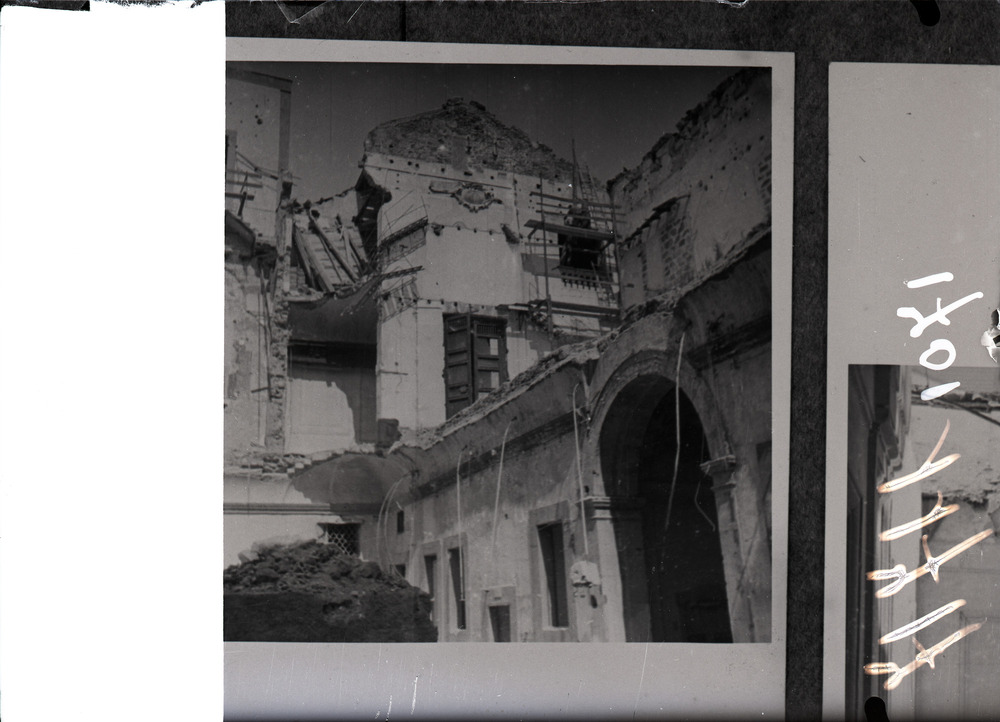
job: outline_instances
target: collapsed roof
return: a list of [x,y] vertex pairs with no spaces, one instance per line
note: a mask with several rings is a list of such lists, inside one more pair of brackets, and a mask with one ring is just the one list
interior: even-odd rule
[[522,130],[506,125],[477,102],[453,97],[439,109],[383,123],[369,133],[365,141],[365,151],[434,162],[443,162],[459,168],[468,164],[550,179],[572,179],[573,167],[570,162],[557,156],[549,147],[534,141]]

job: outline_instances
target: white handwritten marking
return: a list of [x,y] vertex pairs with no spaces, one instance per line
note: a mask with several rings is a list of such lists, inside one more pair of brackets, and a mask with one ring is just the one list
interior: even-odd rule
[[951,323],[947,316],[951,312],[972,301],[983,297],[983,292],[975,292],[943,308],[941,304],[941,298],[937,298],[937,310],[925,318],[915,307],[901,307],[897,309],[897,316],[903,318],[909,318],[917,321],[909,333],[912,338],[920,337],[925,329],[933,323],[937,322],[947,326]]
[[[955,360],[957,352],[953,343],[946,339],[936,339],[930,343],[929,348],[922,353],[919,358],[919,363],[926,368],[939,371],[949,368]],[[929,360],[934,354],[942,351],[947,354],[947,360],[941,363],[934,363]]]
[[411,705],[411,710],[410,714],[412,715],[414,711],[417,695],[417,684],[419,679],[419,675],[417,675],[414,680],[413,695]]
[[935,645],[929,650],[925,650],[920,643],[914,640],[919,652],[914,660],[901,668],[894,662],[868,664],[864,666],[864,673],[871,675],[891,674],[890,678],[884,683],[884,688],[888,690],[895,689],[905,677],[924,664],[934,667],[934,658],[948,647],[982,626],[980,622],[963,628]]
[[954,278],[953,274],[949,272],[943,272],[941,273],[934,274],[910,281],[906,281],[905,284],[909,289],[920,288],[942,282],[951,282]]
[[957,511],[959,507],[956,503],[947,506],[943,506],[943,498],[942,493],[938,490],[938,500],[934,508],[926,515],[920,518],[885,531],[881,532],[879,537],[881,541],[891,541],[902,537],[934,522]]
[[944,605],[922,617],[887,634],[880,638],[879,643],[884,645],[910,636],[932,624],[942,617],[960,608],[966,604],[966,600],[962,599],[958,599]]
[[952,382],[928,388],[922,391],[920,396],[923,401],[929,401],[945,394],[960,386],[960,382]]
[[932,452],[918,470],[902,477],[885,482],[877,488],[879,493],[889,493],[922,480],[945,468],[959,459],[961,454],[951,454],[938,461],[934,461],[950,429],[950,420],[946,420],[946,424],[942,434]]
[[915,639],[914,642],[918,649],[919,653],[916,658],[927,664],[934,670],[935,664],[934,658],[948,647],[957,642],[972,632],[980,629],[983,623],[974,623],[963,628],[933,646],[929,649],[924,649],[922,645]]
[[896,579],[893,583],[876,591],[875,596],[879,598],[885,598],[895,594],[908,584],[916,579],[929,573],[937,582],[940,566],[961,553],[994,533],[992,529],[987,529],[965,540],[937,557],[931,556],[926,543],[926,535],[922,538],[925,554],[928,558],[925,564],[912,571],[906,571],[905,565],[899,564],[888,570],[879,570],[868,572],[866,576],[868,580],[879,580]]

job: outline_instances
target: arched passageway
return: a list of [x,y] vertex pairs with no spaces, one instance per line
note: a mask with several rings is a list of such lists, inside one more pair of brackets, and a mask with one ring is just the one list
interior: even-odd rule
[[622,501],[613,520],[621,578],[626,641],[726,643],[732,639],[715,500],[710,481],[699,466],[711,458],[702,424],[691,401],[671,380],[659,375],[643,375],[629,382],[612,402],[600,431],[601,470],[607,494]]

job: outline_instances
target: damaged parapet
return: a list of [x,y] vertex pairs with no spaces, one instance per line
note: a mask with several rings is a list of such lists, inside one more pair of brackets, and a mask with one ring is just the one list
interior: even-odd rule
[[771,80],[768,68],[747,68],[730,77],[679,122],[676,131],[662,136],[636,168],[622,172],[608,184],[619,214],[620,256],[622,274],[631,280],[621,288],[623,311],[705,275],[719,261],[757,242],[769,243],[771,224]]
[[493,115],[480,103],[453,97],[439,109],[381,124],[370,132],[365,141],[365,152],[425,162],[424,171],[449,166],[461,172],[478,168],[488,168],[496,171],[536,178],[540,176],[555,182],[571,182],[573,169],[571,163],[559,157],[549,147],[534,141],[521,130],[505,124]]

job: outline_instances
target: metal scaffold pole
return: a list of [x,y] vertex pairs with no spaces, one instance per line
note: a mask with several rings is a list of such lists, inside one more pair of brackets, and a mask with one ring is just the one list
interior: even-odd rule
[[547,332],[550,338],[554,335],[552,311],[552,303],[550,291],[548,256],[548,245],[545,216],[545,207],[543,179],[540,174],[539,179],[539,208],[540,212],[543,247],[543,257],[545,280],[546,306],[547,316]]

